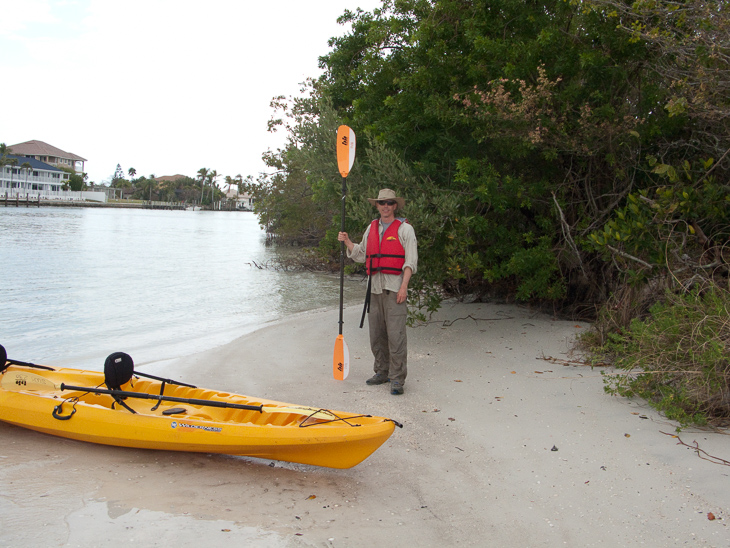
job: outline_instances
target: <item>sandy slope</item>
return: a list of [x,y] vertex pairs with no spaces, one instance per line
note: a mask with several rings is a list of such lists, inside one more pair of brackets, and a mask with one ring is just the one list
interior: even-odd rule
[[[579,365],[565,365],[545,358],[567,359],[574,336],[588,326],[554,319],[519,307],[487,304],[453,304],[445,306],[428,326],[409,329],[409,375],[404,396],[391,396],[387,386],[368,387],[364,382],[372,373],[367,331],[358,329],[360,307],[345,310],[345,337],[351,353],[351,373],[345,382],[334,381],[330,370],[337,328],[337,312],[304,314],[264,328],[215,350],[145,369],[198,384],[282,401],[370,413],[394,418],[405,424],[375,454],[352,470],[336,470],[243,458],[121,449],[58,439],[0,423],[0,546],[117,546],[134,542],[147,546],[335,546],[339,547],[410,546],[580,547],[589,546],[730,546],[730,467],[702,459],[693,449],[677,444],[673,425],[641,404],[604,395],[600,371]],[[730,460],[730,436],[685,430],[679,437],[716,457]]]

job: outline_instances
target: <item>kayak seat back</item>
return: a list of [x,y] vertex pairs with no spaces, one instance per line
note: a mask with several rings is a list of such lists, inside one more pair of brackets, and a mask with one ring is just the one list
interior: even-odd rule
[[111,354],[106,358],[104,366],[105,383],[110,390],[120,390],[122,385],[130,381],[134,373],[134,363],[132,359],[128,354],[121,352],[116,352]]

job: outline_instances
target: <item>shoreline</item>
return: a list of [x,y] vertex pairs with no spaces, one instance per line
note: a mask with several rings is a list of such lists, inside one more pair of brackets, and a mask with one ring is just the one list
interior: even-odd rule
[[[0,198],[0,206],[7,208],[38,208],[43,207],[98,208],[121,209],[143,209],[166,210],[175,210],[182,211],[186,210],[188,206],[184,204],[167,202],[154,204],[142,203],[117,203],[62,200],[38,200],[30,201],[22,199],[19,200]],[[195,206],[197,211],[209,211],[238,212],[251,213],[251,210],[241,209],[214,209],[205,207]]]
[[[150,546],[236,543],[264,547],[343,546],[547,546],[727,546],[730,500],[728,467],[702,459],[694,449],[677,444],[673,425],[640,401],[621,399],[604,394],[600,370],[574,364],[562,365],[546,358],[567,359],[575,336],[589,325],[560,320],[515,305],[447,303],[424,327],[408,328],[409,370],[404,396],[391,396],[387,386],[365,386],[372,368],[367,329],[358,329],[361,305],[345,308],[344,336],[350,351],[350,376],[344,382],[332,379],[331,360],[337,329],[337,311],[314,312],[274,322],[218,348],[166,362],[165,374],[197,385],[293,403],[368,413],[393,418],[405,425],[368,459],[350,470],[336,470],[240,457],[135,450],[93,445],[48,436],[0,423],[0,484],[0,546],[116,545],[133,541]],[[730,436],[690,429],[678,435],[711,455],[728,459]]]

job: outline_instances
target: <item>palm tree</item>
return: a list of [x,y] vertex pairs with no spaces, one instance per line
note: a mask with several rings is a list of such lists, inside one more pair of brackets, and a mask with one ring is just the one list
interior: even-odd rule
[[211,204],[213,201],[213,185],[215,177],[217,177],[217,173],[214,169],[208,173],[207,178],[207,184],[210,185],[210,190]]
[[200,178],[201,182],[201,206],[202,206],[205,183],[208,176],[209,170],[206,168],[200,168],[197,173]]
[[237,174],[235,178],[235,182],[237,186],[238,191],[237,194],[237,199],[239,198],[242,193],[243,195],[243,179],[241,174]]
[[128,170],[129,178],[130,176],[130,181],[136,174],[136,169],[132,167],[131,166]]
[[7,154],[11,153],[11,152],[5,143],[0,143],[0,169],[6,165],[8,164]]
[[11,178],[10,180],[11,184],[11,188],[13,188],[13,181],[14,167],[18,165],[18,161],[17,158],[11,158],[11,159],[7,161],[7,164],[11,166]]
[[149,184],[149,200],[151,203],[152,194],[152,190],[156,183],[154,174],[151,174],[149,178],[150,183]]
[[[230,195],[230,191],[232,186],[237,185],[237,179],[230,176],[225,176],[225,182],[223,183],[227,185],[226,197],[225,200],[230,210],[232,205],[229,203],[231,200]],[[231,202],[237,202],[234,198]],[[236,176],[240,178],[240,175]]]
[[1,175],[3,174],[5,165],[8,163],[7,157],[8,149],[7,145],[4,143],[0,143],[0,182],[2,179]]
[[29,172],[32,168],[31,164],[30,163],[26,161],[21,165],[21,169],[25,169],[25,184],[26,192],[28,189],[28,176]]

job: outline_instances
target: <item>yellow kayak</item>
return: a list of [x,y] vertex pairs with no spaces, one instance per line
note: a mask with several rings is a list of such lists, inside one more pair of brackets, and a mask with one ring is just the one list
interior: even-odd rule
[[45,433],[72,439],[102,444],[137,448],[241,455],[335,468],[350,468],[363,461],[389,438],[398,422],[387,418],[295,405],[202,388],[113,366],[131,365],[131,357],[122,353],[112,354],[107,360],[104,373],[67,368],[56,369],[7,359],[4,348],[0,344],[0,421]]

